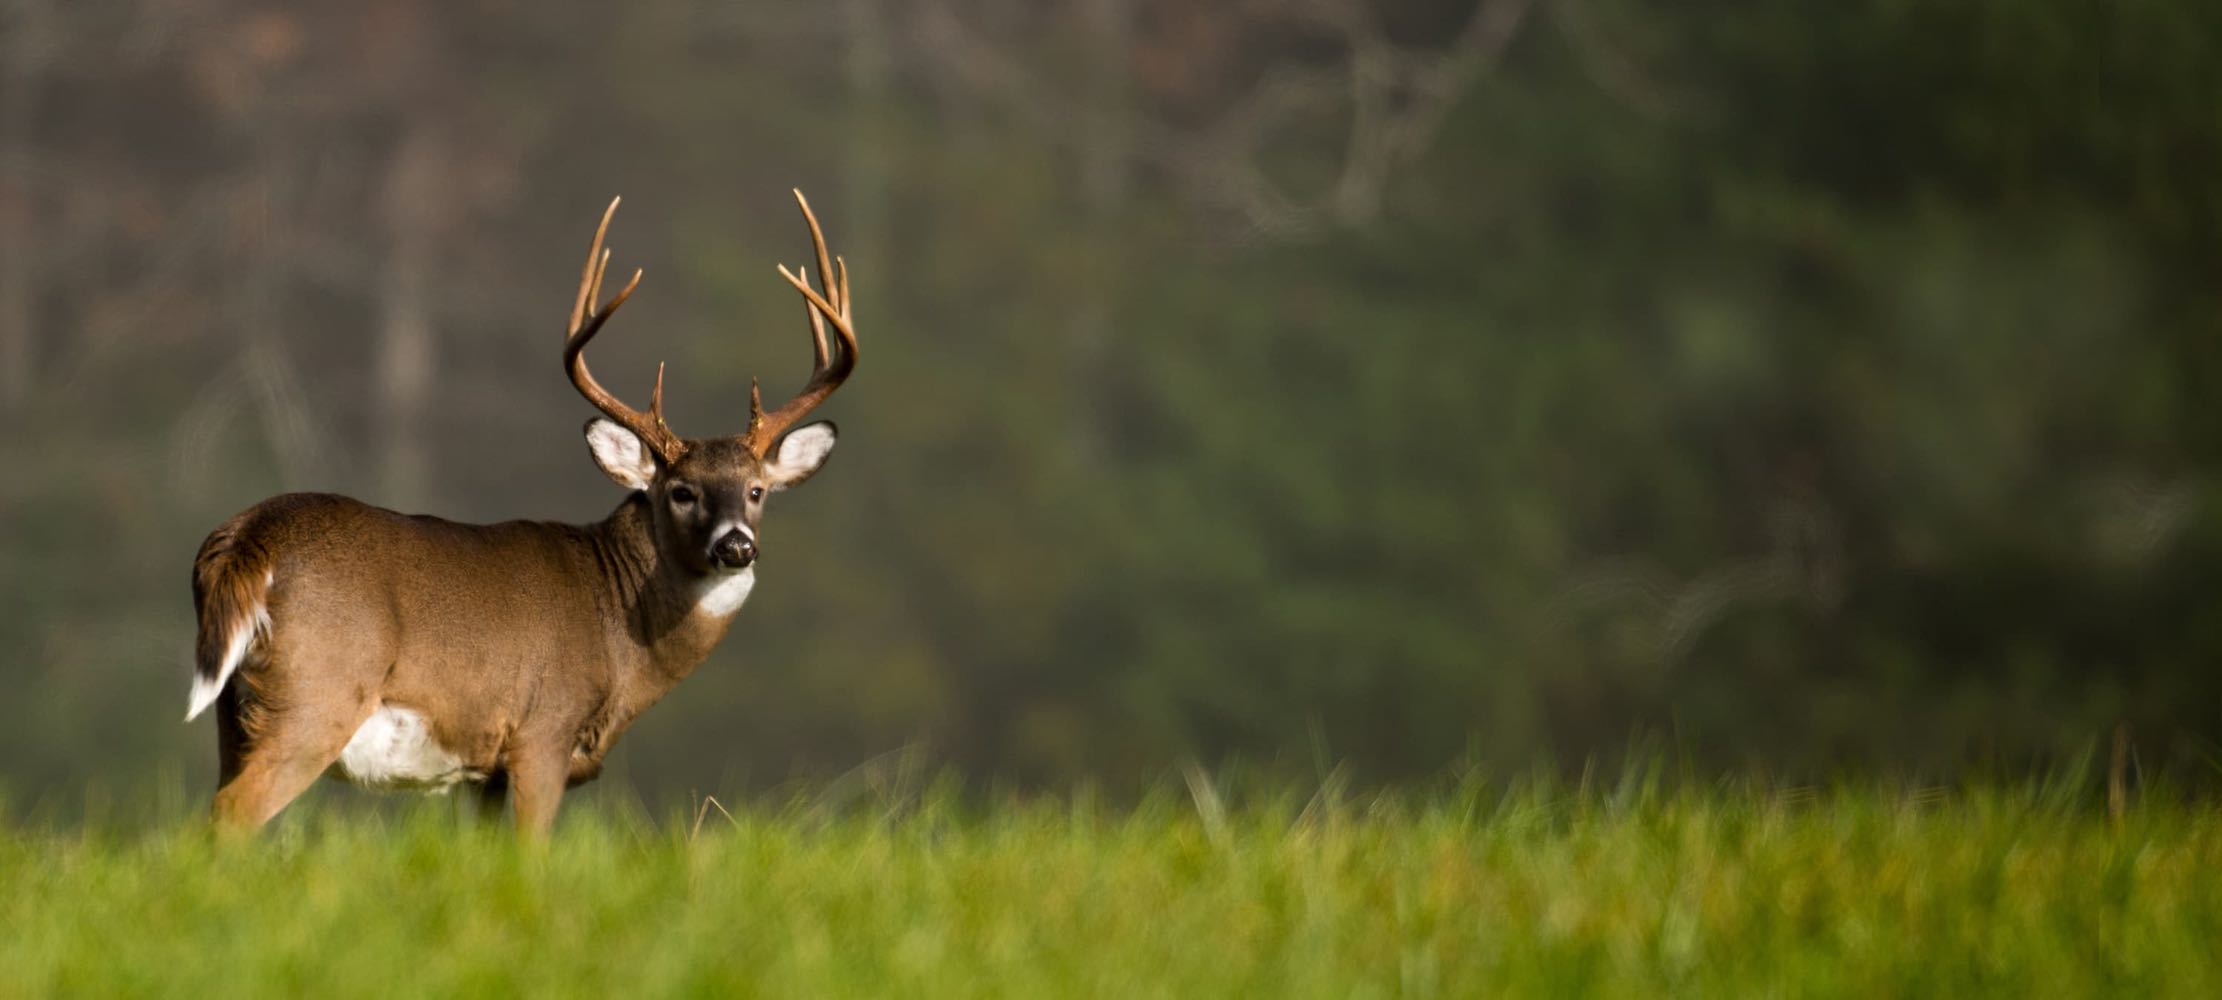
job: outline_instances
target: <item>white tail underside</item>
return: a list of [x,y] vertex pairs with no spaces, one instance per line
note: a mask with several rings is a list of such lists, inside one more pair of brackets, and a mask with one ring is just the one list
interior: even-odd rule
[[185,720],[189,722],[207,709],[214,702],[246,656],[257,636],[267,636],[271,624],[266,605],[257,603],[250,615],[233,624],[226,650],[215,678],[203,677],[196,671],[189,697],[189,707]]

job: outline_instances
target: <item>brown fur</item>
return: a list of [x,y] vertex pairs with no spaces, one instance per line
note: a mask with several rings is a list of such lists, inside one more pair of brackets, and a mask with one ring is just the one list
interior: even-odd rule
[[196,675],[214,683],[237,628],[254,628],[256,610],[264,605],[269,556],[249,529],[255,511],[250,510],[226,522],[207,537],[196,556],[193,575],[194,604],[199,624],[196,648]]
[[[647,494],[635,493],[606,520],[587,526],[532,522],[473,525],[391,512],[332,494],[276,496],[234,518],[210,536],[196,565],[195,588],[201,623],[202,671],[218,656],[243,610],[267,601],[270,630],[217,700],[221,781],[215,814],[226,826],[259,827],[331,765],[354,733],[381,704],[412,708],[429,720],[435,740],[496,787],[509,785],[522,827],[544,831],[566,786],[589,780],[626,725],[696,667],[725,632],[731,617],[697,612],[700,575],[659,554]],[[264,568],[275,581],[261,593]]]
[[413,711],[443,754],[420,779],[479,779],[482,805],[497,810],[505,787],[522,830],[547,830],[566,786],[594,778],[608,750],[633,719],[694,669],[723,635],[745,591],[719,589],[717,611],[702,603],[706,593],[753,571],[763,498],[811,476],[833,445],[835,429],[826,422],[788,431],[848,378],[856,362],[846,265],[830,257],[817,222],[799,191],[795,195],[811,233],[824,294],[782,267],[781,274],[809,301],[814,353],[813,375],[795,399],[767,413],[752,388],[750,429],[740,437],[682,441],[663,422],[661,369],[648,412],[633,411],[593,380],[581,352],[640,281],[638,273],[610,302],[599,302],[613,199],[589,249],[564,348],[565,367],[577,389],[610,419],[588,424],[588,442],[605,474],[633,492],[605,521],[585,526],[532,522],[471,525],[393,512],[330,494],[291,494],[266,500],[225,523],[204,541],[193,572],[199,631],[196,667],[204,700],[242,628],[263,627],[215,700],[221,777],[214,810],[219,823],[236,830],[258,828],[336,762],[357,732],[382,708]]

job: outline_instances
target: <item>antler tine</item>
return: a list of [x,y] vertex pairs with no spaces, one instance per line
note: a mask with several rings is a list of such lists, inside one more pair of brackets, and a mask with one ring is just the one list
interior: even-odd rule
[[[829,349],[823,320],[815,306],[806,301],[805,306],[806,319],[810,325],[813,337],[814,368],[826,366],[829,358]],[[808,270],[804,267],[802,276],[804,283],[808,284]]]
[[809,302],[813,307],[835,326],[836,330],[843,335],[844,346],[848,346],[854,339],[845,310],[839,309],[801,278],[787,271],[782,265],[778,270]]
[[595,303],[600,301],[601,291],[607,268],[612,253],[611,249],[605,247],[602,251],[600,260],[594,269],[592,285],[588,292],[587,299],[588,303]]
[[611,252],[603,246],[607,231],[620,199],[613,198],[601,221],[590,249],[573,308],[564,351],[564,366],[575,387],[592,405],[635,434],[667,464],[674,462],[685,452],[685,443],[670,431],[661,414],[663,369],[660,363],[649,411],[644,414],[622,403],[593,377],[583,357],[583,349],[609,319],[633,294],[643,274],[639,269],[607,304],[596,305]]
[[829,260],[829,252],[819,223],[802,192],[797,188],[792,190],[810,231],[819,274],[822,282],[826,283],[830,295],[833,291],[834,271]]
[[[853,370],[859,349],[849,311],[848,276],[845,262],[829,254],[821,226],[799,188],[794,194],[810,231],[820,277],[827,290],[822,294],[808,282],[809,268],[803,267],[800,277],[781,264],[777,271],[805,297],[813,335],[814,365],[810,379],[796,396],[770,413],[763,409],[760,394],[752,382],[750,425],[742,440],[751,452],[761,457],[784,431],[805,416],[844,382]],[[830,322],[841,344],[837,354],[825,337],[824,325]]]
[[574,302],[567,333],[576,335],[584,321],[588,309],[593,303],[598,291],[597,265],[606,268],[607,255],[604,251],[604,242],[609,225],[621,200],[621,196],[613,198],[599,224],[582,271],[581,283]]

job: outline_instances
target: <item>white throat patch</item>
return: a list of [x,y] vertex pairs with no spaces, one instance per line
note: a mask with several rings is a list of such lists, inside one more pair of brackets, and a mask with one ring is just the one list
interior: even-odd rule
[[734,573],[723,575],[702,589],[696,605],[697,612],[714,617],[724,617],[732,614],[739,609],[751,593],[755,580],[755,568],[751,566]]

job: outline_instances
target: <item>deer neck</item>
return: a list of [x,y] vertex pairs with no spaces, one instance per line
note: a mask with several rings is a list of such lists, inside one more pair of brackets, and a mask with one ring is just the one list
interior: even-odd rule
[[723,636],[754,581],[754,568],[704,579],[662,554],[656,545],[647,497],[635,492],[593,530],[604,590],[601,603],[621,626],[633,653],[616,665],[632,688],[651,689],[656,697],[696,668]]

